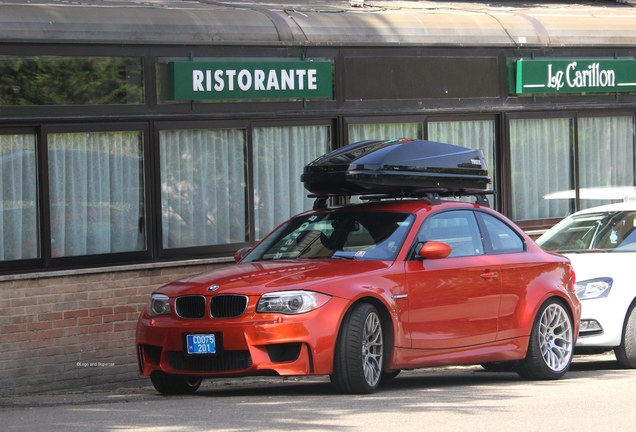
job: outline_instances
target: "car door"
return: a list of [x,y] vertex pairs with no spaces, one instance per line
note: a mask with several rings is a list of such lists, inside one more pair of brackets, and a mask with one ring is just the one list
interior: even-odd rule
[[482,231],[486,253],[493,264],[498,266],[498,272],[501,285],[501,300],[499,312],[497,339],[499,340],[512,338],[520,336],[519,310],[521,302],[525,302],[528,283],[542,274],[545,270],[543,264],[536,261],[536,257],[528,253],[525,241],[513,228],[497,216],[479,210],[476,214]]
[[489,262],[489,256],[485,254],[482,238],[475,214],[472,210],[450,210],[428,216],[418,233],[418,245],[434,239],[451,245],[452,251],[448,258],[422,260],[416,257],[406,263],[405,281],[408,294],[409,308],[405,332],[410,337],[412,349],[448,349],[486,343],[496,340],[497,324],[500,302],[500,291],[499,268]]

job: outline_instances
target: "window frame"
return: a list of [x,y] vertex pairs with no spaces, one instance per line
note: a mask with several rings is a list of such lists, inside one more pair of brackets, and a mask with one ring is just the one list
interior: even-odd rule
[[[152,257],[154,224],[149,185],[150,181],[149,146],[149,128],[147,122],[131,122],[129,123],[114,123],[110,124],[98,123],[74,124],[46,124],[41,127],[41,144],[39,148],[39,157],[41,162],[40,173],[45,183],[39,195],[41,208],[42,232],[41,247],[43,259],[43,266],[48,269],[64,268],[86,266],[102,266],[127,262],[138,262],[149,261]],[[146,246],[144,250],[87,255],[52,257],[51,232],[50,186],[48,160],[48,134],[63,133],[104,132],[117,132],[119,131],[136,131],[141,132],[144,170],[143,176],[145,225]]]
[[34,136],[35,142],[35,169],[38,176],[36,183],[36,189],[37,209],[36,214],[38,221],[38,226],[37,230],[38,236],[38,248],[39,256],[34,258],[28,258],[13,260],[4,260],[0,261],[0,273],[7,271],[19,271],[42,267],[44,265],[43,236],[43,216],[42,191],[46,184],[41,170],[42,166],[40,147],[41,138],[37,128],[33,127],[12,127],[4,128],[0,127],[0,134],[4,135],[21,134]]
[[[336,137],[337,122],[335,118],[328,117],[322,118],[297,119],[279,120],[272,120],[268,121],[262,120],[257,120],[250,122],[250,126],[248,134],[248,144],[249,184],[250,206],[248,209],[249,213],[249,234],[248,241],[251,245],[258,241],[256,231],[255,209],[254,211],[255,199],[254,195],[255,189],[254,170],[253,168],[255,163],[254,156],[254,129],[259,128],[284,127],[323,126],[329,127],[329,137],[331,148],[327,148],[327,152],[334,150],[337,144]],[[274,229],[281,223],[285,221],[280,219],[272,229]],[[264,233],[263,238],[269,233]],[[292,214],[288,217],[296,216]]]
[[152,193],[154,205],[153,214],[156,220],[154,233],[155,247],[155,256],[160,259],[171,259],[188,258],[204,256],[218,257],[225,256],[232,256],[237,250],[251,245],[249,229],[245,230],[247,239],[245,242],[230,243],[217,245],[208,245],[168,248],[163,248],[163,240],[161,190],[160,144],[160,132],[168,130],[200,130],[223,129],[241,129],[245,132],[244,153],[244,169],[246,185],[245,190],[245,214],[246,228],[250,226],[251,222],[250,208],[253,206],[250,191],[252,180],[250,173],[251,162],[250,157],[250,121],[195,121],[169,121],[155,122],[153,130],[153,174]]
[[[579,136],[579,119],[584,118],[613,117],[631,117],[634,121],[634,130],[636,131],[636,111],[621,109],[608,111],[590,110],[574,110],[558,112],[545,111],[516,113],[505,113],[502,119],[502,129],[501,138],[504,142],[501,155],[501,170],[502,178],[500,185],[504,186],[498,194],[501,198],[501,212],[511,216],[513,203],[512,194],[512,171],[510,125],[511,120],[564,118],[570,120],[571,126],[570,158],[569,163],[571,174],[570,183],[575,195],[570,204],[569,215],[582,209],[580,200],[581,178]],[[525,231],[533,232],[535,230],[540,233],[564,219],[567,215],[560,217],[553,217],[540,219],[514,220],[515,224]],[[634,136],[634,152],[632,164],[635,174],[636,172],[636,132]],[[633,180],[636,187],[636,174]]]
[[[570,153],[569,164],[571,176],[569,180],[572,188],[578,191],[576,156],[576,139],[577,131],[576,112],[572,111],[555,112],[541,111],[542,112],[524,113],[506,113],[503,119],[504,125],[502,135],[504,142],[502,157],[502,166],[501,170],[503,173],[502,184],[506,184],[506,189],[501,192],[501,211],[512,218],[512,210],[514,203],[512,196],[512,157],[511,138],[510,133],[511,129],[510,124],[512,120],[541,120],[546,119],[561,118],[569,120],[571,124],[569,149]],[[562,219],[565,215],[561,217],[554,217],[535,219],[513,220],[522,230],[528,230],[539,229],[543,227],[552,225]],[[570,213],[573,212],[575,199],[570,205]]]
[[[156,219],[154,236],[155,244],[155,256],[159,259],[175,259],[198,258],[202,256],[215,257],[226,257],[233,256],[238,249],[252,246],[259,241],[256,237],[255,204],[254,193],[255,189],[254,168],[254,128],[281,127],[328,126],[332,148],[335,142],[336,120],[331,117],[319,118],[275,120],[271,121],[250,119],[230,121],[214,120],[198,120],[182,121],[176,120],[155,122],[153,129],[153,190],[152,195],[154,204],[153,213]],[[214,245],[172,248],[163,248],[161,202],[160,141],[159,136],[161,131],[178,129],[244,129],[246,134],[245,147],[245,156],[246,206],[245,210],[246,222],[246,241]],[[285,220],[276,221],[277,226]]]

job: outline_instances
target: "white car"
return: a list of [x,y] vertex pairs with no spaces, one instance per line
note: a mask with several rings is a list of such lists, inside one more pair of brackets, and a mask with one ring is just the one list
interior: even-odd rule
[[636,200],[601,206],[580,211],[569,216],[542,235],[536,242],[544,249],[559,252],[567,256],[571,261],[576,274],[576,282],[577,294],[582,304],[581,324],[577,344],[577,351],[587,353],[614,350],[618,361],[622,366],[636,369]]

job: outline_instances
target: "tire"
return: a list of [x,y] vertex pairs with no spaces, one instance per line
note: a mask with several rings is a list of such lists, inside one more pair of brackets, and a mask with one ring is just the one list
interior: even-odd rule
[[381,377],[381,383],[385,383],[389,382],[395,378],[401,373],[400,369],[389,372],[382,372]]
[[160,393],[167,395],[175,395],[192,394],[196,392],[202,382],[201,378],[187,376],[167,374],[162,372],[153,372],[150,377],[152,383],[155,389]]
[[540,309],[535,319],[530,337],[526,358],[517,363],[517,372],[523,379],[542,380],[552,380],[561,378],[568,370],[572,360],[574,348],[574,335],[571,315],[561,302],[554,298],[545,302]]
[[338,338],[335,351],[333,372],[330,377],[332,383],[338,392],[348,394],[371,394],[378,388],[382,375],[384,356],[384,341],[382,324],[380,315],[375,307],[368,303],[360,303],[353,306],[344,319]]
[[615,348],[615,354],[619,364],[623,367],[628,368],[636,368],[636,307],[632,307],[627,317],[624,325],[623,334],[621,345]]

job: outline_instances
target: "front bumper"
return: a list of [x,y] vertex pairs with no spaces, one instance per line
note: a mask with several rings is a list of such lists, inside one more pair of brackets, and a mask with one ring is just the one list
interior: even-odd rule
[[[611,297],[597,299],[590,299],[581,301],[582,310],[581,319],[581,324],[590,323],[594,324],[591,329],[586,330],[582,324],[578,337],[576,347],[603,347],[612,348],[618,346],[621,342],[624,320],[626,312],[625,306],[612,301]],[[597,324],[601,329],[596,329]]]
[[[289,375],[330,374],[332,369],[333,356],[339,325],[348,305],[345,300],[333,297],[319,309],[300,315],[264,314],[255,312],[255,305],[259,298],[250,298],[248,308],[241,317],[223,319],[207,317],[200,319],[184,319],[174,315],[151,317],[145,312],[139,318],[137,328],[137,350],[140,375],[148,376],[157,370],[165,373],[215,377],[257,375]],[[185,334],[216,333],[218,342],[217,354],[187,354],[185,347]]]

